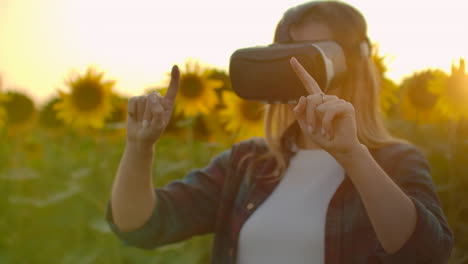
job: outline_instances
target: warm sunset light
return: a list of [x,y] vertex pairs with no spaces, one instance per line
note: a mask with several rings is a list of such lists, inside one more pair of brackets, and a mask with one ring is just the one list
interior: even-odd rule
[[[24,0],[0,1],[0,72],[5,86],[24,91],[41,101],[63,86],[64,78],[72,71],[83,71],[89,65],[93,65],[106,72],[108,76],[117,80],[115,88],[128,95],[137,95],[150,86],[157,86],[166,82],[168,72],[173,63],[182,64],[187,57],[194,57],[205,63],[227,69],[231,52],[242,47],[271,43],[275,26],[284,11],[291,6],[303,2],[298,0],[276,1],[153,1],[139,0],[135,1],[47,0],[40,1]],[[389,2],[354,0],[349,2],[361,10],[368,20],[370,38],[381,46],[381,54],[388,54],[389,76],[396,81],[413,71],[428,67],[439,67],[448,72],[452,61],[462,57],[468,58],[468,38],[462,34],[466,32],[464,19],[467,9],[464,1],[395,1]]]
[[136,263],[140,264],[361,263],[467,263],[468,257],[468,40],[467,31],[468,0],[209,0],[0,0],[0,235],[0,264],[35,264]]

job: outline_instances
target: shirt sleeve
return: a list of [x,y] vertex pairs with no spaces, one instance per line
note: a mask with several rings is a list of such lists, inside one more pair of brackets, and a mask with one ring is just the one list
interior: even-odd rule
[[154,189],[157,201],[152,214],[146,222],[140,227],[134,230],[126,232],[122,232],[114,223],[112,213],[110,199],[107,204],[106,215],[106,219],[111,229],[117,236],[123,245],[136,247],[144,249],[153,249],[165,245],[187,239],[193,236],[198,235],[206,234],[214,231],[216,220],[216,215],[219,203],[225,175],[228,167],[231,149],[228,149],[214,157],[205,168],[192,170],[181,179],[171,181],[164,187]]
[[447,263],[452,251],[454,240],[452,231],[449,226],[443,211],[432,180],[429,163],[421,151],[414,147],[410,147],[403,152],[395,170],[394,180],[414,203],[417,214],[417,220],[415,228],[410,237],[400,249],[392,254],[386,253],[378,239],[377,242],[377,254],[382,263],[399,263],[397,264],[410,263],[414,264],[421,263]]

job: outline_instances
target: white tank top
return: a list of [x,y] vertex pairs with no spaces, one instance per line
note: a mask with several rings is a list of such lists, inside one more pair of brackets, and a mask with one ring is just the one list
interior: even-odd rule
[[336,190],[344,178],[344,170],[338,162],[327,152],[321,149],[299,149],[296,154],[292,157],[283,177],[269,197],[265,200],[245,222],[239,234],[237,264],[297,264],[324,263],[325,241],[325,229],[326,215],[329,203]]

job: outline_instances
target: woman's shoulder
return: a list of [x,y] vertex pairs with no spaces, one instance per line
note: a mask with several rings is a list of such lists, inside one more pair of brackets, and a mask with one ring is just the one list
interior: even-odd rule
[[426,153],[419,147],[410,143],[402,143],[398,143],[390,144],[379,148],[373,149],[369,149],[374,158],[379,164],[383,168],[387,171],[391,171],[396,170],[399,168],[411,166],[416,166],[424,168],[424,169],[429,171],[430,167]]
[[[403,166],[410,165],[415,162],[422,164],[427,168],[429,165],[427,155],[421,148],[408,142],[397,142],[377,148],[370,148],[369,150],[374,158],[382,167],[389,168],[394,168],[398,166]],[[232,147],[232,152],[234,156],[240,158],[249,153],[256,154],[260,154],[266,152],[268,148],[265,138],[256,136],[235,143]]]
[[383,158],[400,157],[409,155],[413,155],[423,157],[425,157],[426,154],[423,152],[421,148],[414,145],[410,143],[404,142],[397,142],[399,143],[395,143],[389,144],[385,146],[373,149],[370,149],[370,152],[374,155]]
[[231,153],[231,160],[235,163],[239,162],[244,156],[245,158],[247,154],[250,157],[258,155],[265,152],[268,148],[265,139],[261,137],[255,136],[250,138],[239,141],[233,144],[230,151]]
[[[407,157],[413,157],[423,159],[427,159],[426,154],[421,148],[415,145],[408,142],[398,142],[390,144],[377,148],[370,148],[369,150],[374,157],[383,161],[387,161],[389,162],[401,159]],[[232,148],[241,153],[248,153],[253,152],[260,153],[264,152],[268,150],[268,146],[266,142],[265,138],[256,136],[237,142],[233,144]]]
[[233,149],[235,149],[240,152],[244,153],[249,152],[262,152],[266,150],[267,150],[267,145],[265,139],[262,137],[255,136],[238,142],[233,145]]

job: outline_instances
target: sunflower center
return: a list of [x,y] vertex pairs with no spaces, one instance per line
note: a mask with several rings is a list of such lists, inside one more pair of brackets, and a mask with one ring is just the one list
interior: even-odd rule
[[21,124],[29,120],[32,116],[35,110],[34,105],[31,99],[24,95],[17,93],[10,94],[11,98],[5,105],[6,110],[8,115],[8,122],[11,124]]
[[431,93],[428,89],[428,85],[430,81],[435,77],[436,72],[430,71],[425,71],[415,75],[409,79],[406,80],[404,85],[408,88],[408,98],[410,102],[416,109],[423,110],[430,110],[434,106],[438,99],[438,95]]
[[199,96],[202,92],[203,88],[203,83],[201,78],[196,74],[192,73],[187,73],[189,74],[186,74],[181,77],[180,86],[180,93],[185,97],[191,98],[195,98]]
[[412,87],[409,92],[409,98],[412,104],[417,108],[423,110],[429,110],[433,107],[436,102],[438,98],[438,96],[428,91],[426,86],[415,86],[417,87]]
[[262,114],[261,109],[262,105],[260,102],[252,101],[242,100],[240,104],[240,110],[244,120],[255,121],[253,122],[258,121],[262,118]]
[[75,84],[71,97],[74,104],[77,108],[83,111],[91,111],[97,108],[101,103],[103,99],[103,93],[102,88],[100,83],[92,80],[81,80]]

